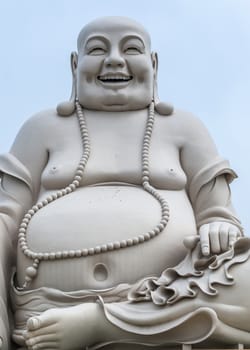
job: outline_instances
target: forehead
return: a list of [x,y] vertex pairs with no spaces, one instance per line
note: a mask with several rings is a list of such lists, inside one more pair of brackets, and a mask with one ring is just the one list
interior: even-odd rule
[[143,26],[136,22],[130,19],[122,17],[105,17],[96,20],[90,23],[83,28],[80,33],[77,41],[78,51],[85,46],[86,42],[91,38],[96,36],[105,37],[112,43],[112,40],[120,40],[126,37],[139,37],[143,42],[146,48],[146,49],[150,50],[151,43],[150,42],[150,37],[148,33]]

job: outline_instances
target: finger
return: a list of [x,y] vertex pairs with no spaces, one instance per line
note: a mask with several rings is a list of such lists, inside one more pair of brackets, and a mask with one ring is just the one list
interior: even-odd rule
[[209,224],[204,224],[206,225],[202,225],[199,230],[200,239],[202,255],[207,256],[210,254],[210,250],[209,233]]
[[240,236],[240,232],[238,228],[235,226],[230,226],[229,231],[229,247],[231,248],[234,244],[239,236]]
[[209,234],[211,251],[212,253],[219,254],[221,250],[220,243],[219,235],[220,223],[216,222],[217,223],[211,223],[210,226],[210,230]]
[[222,223],[219,228],[219,236],[221,251],[224,252],[228,250],[229,246],[229,231],[230,225],[227,223]]

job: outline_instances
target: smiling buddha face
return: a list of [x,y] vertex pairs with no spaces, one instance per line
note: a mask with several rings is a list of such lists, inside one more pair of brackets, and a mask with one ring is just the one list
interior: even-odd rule
[[153,94],[153,90],[154,70],[150,50],[150,37],[143,27],[135,21],[122,17],[106,17],[96,20],[85,26],[78,36],[78,62],[76,59],[72,65],[73,71],[76,77],[76,87],[78,99],[82,106],[88,109],[111,111],[117,111],[136,110],[145,108],[150,104]]

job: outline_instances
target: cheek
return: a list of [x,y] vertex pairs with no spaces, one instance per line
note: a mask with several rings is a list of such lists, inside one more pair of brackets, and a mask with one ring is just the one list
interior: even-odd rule
[[78,75],[80,79],[86,79],[86,81],[90,83],[91,82],[96,79],[96,78],[100,71],[102,66],[102,63],[98,57],[89,57],[91,58],[86,58],[79,63],[78,68]]
[[134,57],[136,58],[130,60],[129,64],[128,64],[131,69],[132,74],[134,75],[136,80],[140,83],[151,81],[151,77],[153,76],[153,69],[151,63],[152,62],[145,59],[138,58]]

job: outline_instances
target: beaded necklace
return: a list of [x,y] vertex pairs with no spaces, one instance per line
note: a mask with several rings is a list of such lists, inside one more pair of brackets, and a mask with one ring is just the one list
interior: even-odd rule
[[122,249],[143,243],[155,237],[165,229],[169,220],[169,207],[167,202],[150,183],[149,175],[149,157],[150,145],[155,117],[154,114],[154,103],[150,103],[148,110],[148,116],[143,140],[142,153],[142,188],[156,199],[160,203],[161,209],[161,221],[151,230],[134,237],[124,240],[109,243],[93,247],[74,250],[69,250],[50,252],[35,252],[30,249],[27,242],[27,228],[32,218],[38,211],[52,202],[73,192],[78,188],[83,177],[85,168],[90,155],[91,148],[87,126],[83,110],[77,98],[75,104],[78,121],[81,134],[81,140],[83,152],[72,181],[68,186],[50,195],[45,199],[34,205],[25,215],[20,225],[18,237],[20,247],[24,255],[33,261],[32,266],[27,267],[25,271],[25,281],[22,287],[17,288],[22,291],[27,288],[33,279],[37,276],[39,265],[41,261],[65,259],[86,257],[115,250]]

